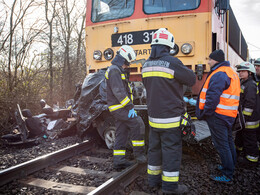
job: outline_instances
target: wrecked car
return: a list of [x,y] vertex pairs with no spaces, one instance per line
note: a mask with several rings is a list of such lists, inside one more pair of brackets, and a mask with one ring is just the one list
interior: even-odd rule
[[16,125],[15,129],[13,130],[11,134],[4,135],[1,137],[5,144],[10,145],[17,145],[29,143],[38,143],[42,139],[47,139],[45,138],[53,139],[70,135],[76,134],[76,118],[72,116],[73,114],[70,109],[57,109],[55,110],[46,104],[45,100],[41,100],[40,103],[42,107],[42,114],[36,115],[34,117],[29,109],[23,109],[22,111],[18,103],[17,108],[15,113]]

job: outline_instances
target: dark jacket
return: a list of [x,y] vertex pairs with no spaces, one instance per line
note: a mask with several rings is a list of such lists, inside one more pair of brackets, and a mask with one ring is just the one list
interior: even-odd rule
[[143,82],[147,92],[147,96],[148,116],[156,118],[164,118],[175,117],[179,116],[184,113],[183,90],[183,85],[191,86],[195,84],[196,79],[195,75],[192,70],[188,69],[180,60],[170,55],[168,47],[161,45],[153,45],[150,57],[143,65],[143,70],[148,69],[153,70],[151,69],[158,70],[161,68],[169,72],[169,75],[172,75],[173,78],[156,77],[157,76],[148,77],[144,77],[144,71],[142,74],[143,78]]
[[260,76],[257,76],[256,74],[256,82],[258,89],[258,106],[257,104],[258,115],[259,117],[258,118],[260,121]]
[[[220,95],[221,96],[223,91],[229,88],[231,80],[227,75],[225,72],[217,72],[211,77],[207,91],[206,96],[206,100],[205,105],[203,110],[199,110],[199,101],[197,101],[196,108],[196,115],[198,119],[206,119],[207,116],[211,116],[214,115],[218,118],[219,118],[228,123],[228,125],[232,126],[234,122],[235,119],[231,117],[222,115],[215,113],[216,108],[219,103],[220,99]],[[212,72],[222,66],[230,66],[230,65],[229,61],[223,61],[225,62],[215,64],[211,69],[207,76],[206,81],[209,76],[210,76]],[[200,96],[200,92],[199,94],[198,98]]]
[[246,122],[251,122],[258,121],[259,119],[260,110],[259,109],[259,94],[258,90],[257,85],[252,76],[248,76],[250,77],[246,80],[241,80],[241,86],[240,103],[241,107],[242,105],[242,110],[245,117]]
[[[260,76],[257,76],[256,74],[256,82],[258,89],[259,92],[258,95],[260,99]],[[259,109],[260,111],[260,108]]]
[[[121,109],[125,109],[130,110],[135,107],[134,106],[131,97],[132,94],[130,88],[128,84],[128,81],[125,70],[122,67],[125,61],[125,59],[119,55],[118,55],[112,60],[112,64],[108,69],[106,73],[107,91],[107,102],[109,107],[115,105],[122,105],[122,107],[111,112],[120,112]],[[125,99],[126,104],[122,103]],[[127,100],[129,99],[130,101]]]

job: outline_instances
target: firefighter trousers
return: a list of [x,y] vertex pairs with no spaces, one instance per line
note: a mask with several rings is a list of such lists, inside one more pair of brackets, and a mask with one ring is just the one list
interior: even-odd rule
[[255,162],[259,154],[259,151],[257,141],[257,130],[259,129],[247,129],[247,128],[237,132],[235,140],[235,144],[238,150],[243,150],[244,153],[246,158],[250,161]]
[[126,147],[129,136],[133,147],[134,156],[137,157],[145,154],[145,143],[144,141],[145,127],[144,123],[141,117],[139,116],[132,118],[128,118],[128,113],[129,111],[125,109],[120,109],[119,111],[112,113],[115,119],[116,130],[115,141],[113,152],[114,158],[114,164],[121,164],[125,163],[126,159],[125,158],[126,151]]
[[256,131],[257,135],[258,146],[259,152],[259,157],[260,155],[260,126],[259,126]]
[[148,161],[148,170],[147,168],[148,176],[148,183],[151,187],[155,187],[162,184],[162,189],[166,191],[172,191],[178,187],[179,173],[181,163],[182,151],[182,145],[181,132],[179,127],[170,129],[159,129],[150,127],[149,138]]

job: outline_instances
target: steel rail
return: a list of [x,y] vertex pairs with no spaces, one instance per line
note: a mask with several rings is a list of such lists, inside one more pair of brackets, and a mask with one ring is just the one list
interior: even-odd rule
[[87,140],[86,141],[79,143],[73,145],[55,152],[45,155],[41,156],[37,158],[17,165],[0,171],[0,186],[2,186],[16,179],[24,178],[26,176],[49,166],[72,157],[88,150],[92,148],[95,141],[91,141]]
[[146,163],[144,164],[138,164],[136,163],[125,170],[118,175],[110,179],[100,186],[95,189],[87,195],[101,195],[105,194],[107,195],[111,195],[115,194],[115,192],[121,189],[123,189],[136,179],[145,169],[147,165]]

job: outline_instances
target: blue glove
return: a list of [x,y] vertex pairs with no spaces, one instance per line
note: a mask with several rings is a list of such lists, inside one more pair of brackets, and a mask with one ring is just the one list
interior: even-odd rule
[[198,102],[192,98],[190,99],[189,100],[189,104],[193,106],[196,106],[196,102]]
[[134,109],[134,108],[130,110],[129,109],[128,118],[132,118],[137,117],[137,114],[135,110]]
[[190,100],[186,97],[183,97],[184,102],[188,103],[187,102]]

